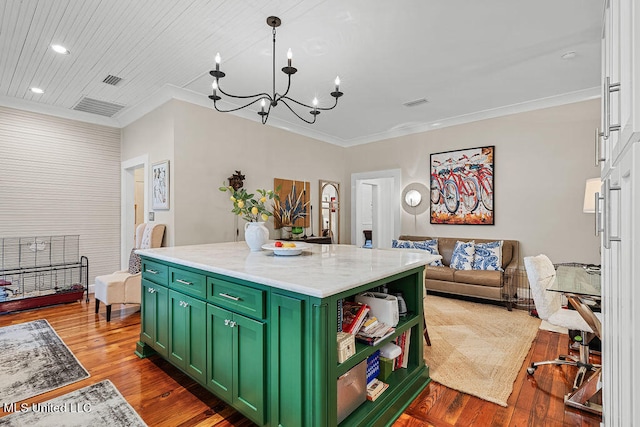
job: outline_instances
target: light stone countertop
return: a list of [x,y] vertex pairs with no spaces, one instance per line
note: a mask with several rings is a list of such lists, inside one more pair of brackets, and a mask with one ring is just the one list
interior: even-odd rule
[[244,241],[235,242],[136,250],[138,254],[159,260],[173,263],[249,281],[285,290],[321,298],[327,297],[358,286],[427,264],[440,257],[423,252],[395,250],[365,249],[350,245],[326,245],[312,244],[310,249],[297,256],[276,256],[271,251],[251,252]]

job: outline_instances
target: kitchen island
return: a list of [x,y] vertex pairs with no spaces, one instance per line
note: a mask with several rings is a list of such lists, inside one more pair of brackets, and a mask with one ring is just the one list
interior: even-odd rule
[[[425,253],[364,249],[346,245],[314,245],[297,256],[278,256],[268,251],[250,252],[244,242],[237,242],[141,250],[137,251],[142,257],[142,317],[141,333],[136,352],[141,358],[156,352],[260,426],[336,426],[339,412],[338,379],[369,357],[383,345],[402,334],[413,337],[407,350],[407,368],[396,369],[386,381],[390,386],[375,402],[365,401],[354,410],[339,425],[385,425],[398,417],[429,381],[428,370],[423,361],[423,271],[431,256]],[[355,354],[342,363],[337,362],[336,335],[340,325],[338,313],[341,301],[384,285],[393,293],[402,292],[409,313],[399,321],[395,333],[376,346],[357,344]]]

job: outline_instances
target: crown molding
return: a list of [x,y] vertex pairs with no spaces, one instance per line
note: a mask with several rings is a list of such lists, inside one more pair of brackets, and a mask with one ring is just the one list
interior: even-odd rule
[[[283,130],[342,147],[350,147],[415,134],[492,118],[584,101],[600,97],[600,87],[595,87],[587,89],[564,94],[458,116],[427,123],[421,123],[397,128],[387,131],[348,140],[344,140],[312,129],[295,122],[291,122],[274,117],[270,118],[269,125]],[[120,128],[125,127],[169,101],[175,99],[214,110],[210,100],[201,94],[169,84],[165,84],[157,91],[134,106],[126,108],[111,118],[15,98],[0,96],[0,105],[8,107],[106,126]],[[230,114],[260,123],[253,111],[239,110]]]

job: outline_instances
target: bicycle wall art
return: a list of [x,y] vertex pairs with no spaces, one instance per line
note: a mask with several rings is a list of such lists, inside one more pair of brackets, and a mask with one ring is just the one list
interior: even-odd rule
[[430,154],[430,193],[431,207],[430,224],[439,224],[494,225],[494,146],[473,148]]

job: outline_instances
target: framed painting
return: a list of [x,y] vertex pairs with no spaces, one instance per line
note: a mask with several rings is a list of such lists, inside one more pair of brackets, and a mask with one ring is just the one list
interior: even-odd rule
[[488,146],[430,154],[430,224],[436,224],[494,225],[494,168],[495,146]]
[[298,181],[278,178],[274,178],[274,189],[278,193],[280,200],[274,202],[274,229],[291,226],[308,228],[310,224],[309,213],[309,207],[310,199],[309,195],[310,191],[310,183],[305,181]]
[[152,209],[157,210],[169,210],[169,193],[170,189],[169,184],[169,159],[161,162],[155,163],[152,166]]

